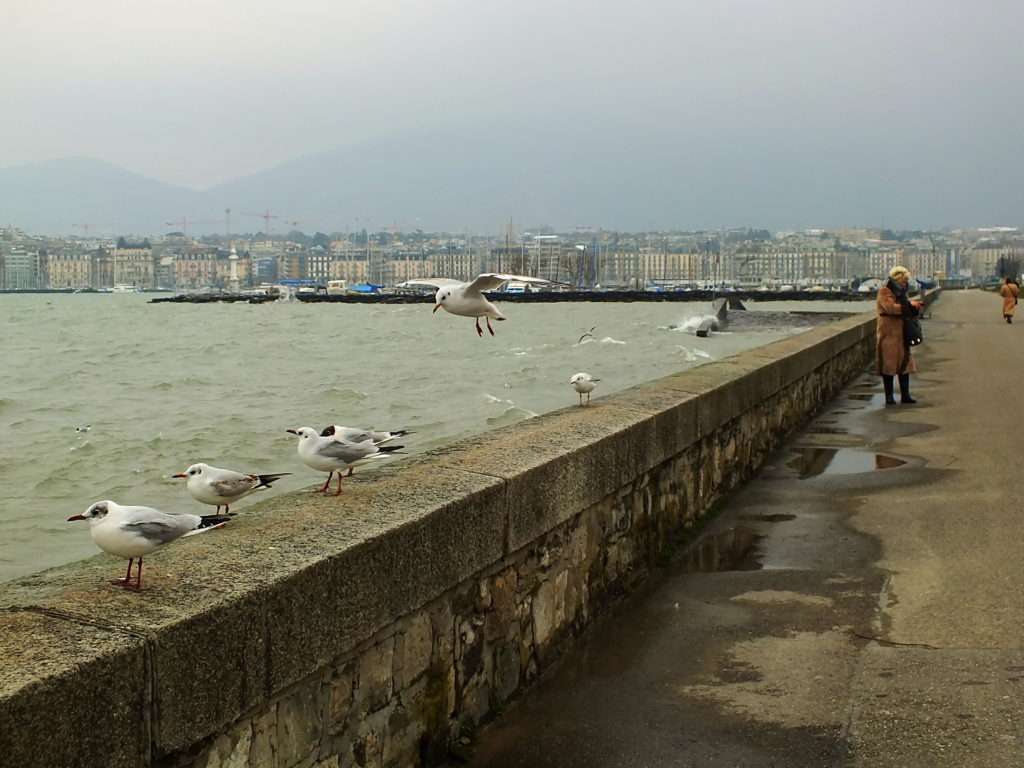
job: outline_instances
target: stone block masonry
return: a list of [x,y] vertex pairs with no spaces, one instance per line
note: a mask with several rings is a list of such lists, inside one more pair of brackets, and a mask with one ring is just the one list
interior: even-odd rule
[[114,561],[102,556],[0,586],[0,762],[14,766],[152,766],[156,768],[294,768],[434,765],[462,749],[463,740],[537,678],[611,601],[635,588],[725,494],[750,475],[782,440],[873,358],[874,319],[857,316],[593,402],[587,409],[573,406],[354,478],[339,499],[292,493],[249,508],[222,531],[178,544],[147,559],[148,589],[136,595],[105,586]]

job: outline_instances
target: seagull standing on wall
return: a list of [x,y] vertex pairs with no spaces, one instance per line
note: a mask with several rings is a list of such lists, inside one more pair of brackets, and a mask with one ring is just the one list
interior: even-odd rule
[[[126,577],[110,582],[119,586],[137,590],[141,589],[143,556],[174,540],[221,527],[231,518],[224,516],[202,516],[190,514],[172,514],[144,506],[123,506],[109,500],[93,503],[83,514],[68,517],[68,521],[89,521],[92,540],[99,548],[108,553],[129,560]],[[135,559],[139,560],[134,584],[131,578],[132,566]]]
[[584,372],[580,372],[571,377],[569,382],[579,395],[579,402],[580,406],[584,406],[583,395],[587,396],[586,402],[590,403],[590,394],[595,388],[600,379],[592,377],[589,373]]
[[337,472],[338,485],[335,495],[339,495],[342,491],[343,470],[366,460],[385,458],[405,446],[399,445],[380,445],[370,440],[359,442],[351,442],[333,435],[320,436],[315,429],[308,427],[285,430],[299,437],[297,451],[300,458],[309,468],[328,473],[328,477],[320,491],[326,494],[333,475]]
[[536,284],[547,284],[551,281],[538,278],[505,274],[483,273],[469,283],[447,278],[432,278],[406,281],[399,286],[427,286],[436,288],[434,314],[439,308],[455,315],[475,318],[478,336],[482,336],[483,332],[479,322],[479,318],[485,318],[488,330],[493,337],[494,331],[490,320],[504,321],[506,317],[483,295],[483,291],[492,291],[509,282],[518,282]]
[[[412,431],[403,429],[387,431],[367,429],[337,425],[329,425],[320,432],[321,437],[334,436],[346,441],[358,443],[370,441],[378,446],[402,436],[414,434]],[[354,470],[350,466],[346,476],[351,476]]]
[[229,505],[257,490],[270,487],[273,482],[291,473],[263,474],[248,474],[210,466],[204,463],[198,463],[191,466],[184,472],[172,475],[173,478],[182,478],[187,480],[187,489],[195,500],[208,505],[216,505],[218,514],[222,505],[225,513],[229,513]]

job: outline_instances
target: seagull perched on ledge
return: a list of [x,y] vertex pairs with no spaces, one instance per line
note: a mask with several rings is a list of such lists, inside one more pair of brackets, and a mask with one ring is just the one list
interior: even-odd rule
[[488,330],[493,337],[494,333],[490,320],[502,321],[507,318],[483,295],[483,291],[492,291],[509,282],[517,282],[537,284],[550,284],[550,281],[539,278],[507,274],[483,273],[470,282],[464,282],[448,278],[429,278],[412,280],[401,283],[399,287],[414,286],[426,286],[436,288],[434,314],[439,308],[455,315],[475,318],[478,336],[482,336],[483,332],[479,323],[480,318],[485,318]]
[[[130,560],[125,578],[112,581],[116,585],[137,590],[141,589],[143,556],[174,540],[221,527],[231,518],[224,516],[202,516],[190,514],[170,514],[146,506],[123,506],[109,500],[95,502],[82,514],[69,517],[68,521],[88,520],[92,540],[102,551]],[[133,585],[131,577],[134,559],[138,560],[137,574]]]
[[225,513],[229,513],[229,505],[257,490],[271,487],[273,482],[292,473],[260,474],[248,474],[210,466],[204,463],[198,463],[190,466],[185,472],[172,475],[173,478],[187,478],[187,489],[195,500],[208,505],[216,505],[218,514],[222,505]]
[[584,372],[580,372],[571,377],[569,382],[579,395],[579,402],[580,406],[584,406],[583,395],[586,394],[587,398],[586,402],[590,403],[590,394],[595,388],[600,379],[592,377],[589,373]]
[[338,472],[337,496],[342,492],[342,471],[364,460],[384,458],[405,446],[380,445],[370,440],[359,442],[348,441],[334,435],[320,436],[315,429],[308,427],[285,430],[299,437],[297,449],[300,459],[308,466],[316,470],[328,473],[327,481],[319,490],[324,493],[328,490],[333,474]]
[[[329,425],[320,432],[321,437],[334,436],[346,441],[358,443],[370,441],[379,446],[399,437],[414,434],[411,430],[403,430],[381,431],[336,425]],[[346,476],[351,476],[354,470],[350,466]]]

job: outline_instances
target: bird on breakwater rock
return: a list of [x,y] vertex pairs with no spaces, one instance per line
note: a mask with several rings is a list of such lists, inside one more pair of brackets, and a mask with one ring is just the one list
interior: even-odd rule
[[549,284],[550,281],[539,278],[507,274],[483,273],[468,283],[448,278],[432,278],[412,280],[402,283],[399,287],[426,286],[436,288],[434,314],[439,308],[455,315],[475,318],[477,335],[482,337],[483,332],[479,322],[480,318],[485,318],[489,333],[494,336],[491,320],[503,321],[507,318],[483,295],[483,291],[493,291],[509,282],[517,282],[527,284]]
[[242,473],[227,469],[218,468],[202,463],[192,464],[185,472],[172,475],[173,478],[182,478],[187,480],[187,488],[192,497],[198,502],[216,506],[218,514],[222,505],[226,514],[231,504],[257,490],[271,487],[273,482],[292,473],[260,474]]
[[595,388],[600,379],[592,377],[589,373],[584,372],[580,372],[572,376],[569,382],[578,394],[580,407],[584,405],[583,396],[586,393],[586,402],[590,403],[590,394]]
[[[67,521],[89,521],[92,541],[104,552],[129,560],[126,577],[110,582],[128,589],[140,590],[142,585],[143,556],[175,540],[221,527],[231,519],[226,516],[202,516],[190,514],[173,514],[143,506],[123,506],[109,500],[95,502],[82,514],[70,516]],[[138,562],[136,577],[133,584],[131,576],[133,563],[137,558]]]
[[381,445],[371,440],[356,442],[346,440],[335,435],[320,436],[315,429],[308,427],[285,430],[299,437],[297,451],[300,458],[309,468],[328,473],[327,479],[320,489],[321,493],[327,493],[333,474],[337,472],[338,481],[336,495],[342,493],[342,479],[344,470],[364,461],[384,458],[399,451],[404,445]]

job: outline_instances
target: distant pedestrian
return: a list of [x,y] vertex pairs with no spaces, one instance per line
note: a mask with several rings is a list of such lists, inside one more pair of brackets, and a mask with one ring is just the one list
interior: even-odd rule
[[1020,288],[1012,278],[1008,276],[1000,289],[1000,294],[1003,299],[1003,316],[1007,324],[1012,324],[1012,320],[1016,309],[1020,292]]
[[882,377],[885,390],[885,401],[887,405],[895,404],[894,393],[894,376],[899,378],[902,403],[910,404],[917,402],[910,396],[909,376],[917,370],[912,354],[909,341],[905,333],[904,319],[919,316],[924,302],[910,300],[908,296],[910,273],[904,266],[896,266],[891,270],[889,279],[880,289],[877,296],[876,366],[878,374]]

